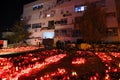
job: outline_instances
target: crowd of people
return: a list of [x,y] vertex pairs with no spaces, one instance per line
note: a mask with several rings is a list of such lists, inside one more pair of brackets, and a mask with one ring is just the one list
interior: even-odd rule
[[64,50],[70,49],[83,50],[87,50],[95,52],[99,51],[102,52],[107,52],[110,51],[108,52],[113,51],[119,52],[120,50],[120,44],[116,44],[106,43],[90,43],[82,42],[80,43],[68,41],[63,41],[65,42],[58,40],[56,43],[56,48],[61,49],[66,49]]

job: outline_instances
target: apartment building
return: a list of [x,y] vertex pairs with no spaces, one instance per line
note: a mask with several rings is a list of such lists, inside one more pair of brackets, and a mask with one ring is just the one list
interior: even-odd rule
[[[109,37],[106,38],[106,41],[120,41],[120,29],[118,25],[118,19],[116,7],[115,0],[37,0],[37,1],[24,5],[23,12],[23,17],[24,21],[26,24],[25,28],[29,30],[32,34],[28,40],[26,41],[33,45],[35,45],[38,43],[42,43],[47,40],[49,39],[55,43],[59,40],[62,41],[68,41],[75,42],[79,39],[81,39],[80,33],[77,29],[74,24],[75,22],[75,18],[79,16],[82,16],[85,9],[86,9],[86,4],[85,6],[86,1],[93,2],[98,5],[105,8],[106,12],[106,15],[108,31]],[[49,43],[48,40],[47,42]]]

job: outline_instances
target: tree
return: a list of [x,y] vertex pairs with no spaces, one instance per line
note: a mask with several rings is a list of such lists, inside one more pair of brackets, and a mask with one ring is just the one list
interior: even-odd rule
[[96,42],[100,41],[105,37],[107,36],[106,30],[107,28],[106,24],[105,13],[104,9],[103,9],[100,7],[89,3],[85,4],[87,5],[86,9],[83,14],[84,15],[80,17],[79,22],[79,27],[81,36],[85,41],[90,42]]
[[32,34],[26,30],[25,31],[25,27],[23,21],[19,21],[15,23],[11,29],[11,31],[14,33],[10,35],[5,36],[7,37],[4,37],[10,41],[10,42],[15,43],[23,42],[24,41],[28,38],[30,38],[28,37]]

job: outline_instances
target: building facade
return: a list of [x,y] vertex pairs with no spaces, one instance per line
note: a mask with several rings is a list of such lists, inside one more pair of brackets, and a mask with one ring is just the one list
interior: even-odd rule
[[35,45],[39,43],[43,43],[45,39],[50,39],[55,40],[52,42],[56,43],[58,40],[63,41],[69,41],[74,42],[78,40],[79,39],[81,39],[79,29],[78,31],[74,24],[75,22],[75,18],[79,16],[82,16],[84,11],[86,8],[85,3],[89,1],[89,2],[93,2],[100,6],[105,8],[106,10],[106,17],[109,37],[106,38],[106,41],[120,41],[120,29],[118,25],[118,20],[117,11],[116,7],[115,0],[37,0],[37,1],[24,5],[23,12],[23,17],[24,21],[26,24],[25,28],[29,30],[32,34],[28,40],[26,41],[33,45]]

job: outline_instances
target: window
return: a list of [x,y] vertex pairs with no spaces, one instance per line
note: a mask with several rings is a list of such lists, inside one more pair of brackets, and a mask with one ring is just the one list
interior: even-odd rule
[[61,19],[60,25],[61,24],[62,25],[66,25],[67,23],[67,19]]
[[108,12],[110,13],[106,13],[106,17],[115,17],[116,16],[115,12]]
[[56,12],[55,10],[51,10],[50,12],[45,14],[44,12],[44,17],[48,17],[46,18],[51,17],[55,17],[53,16],[57,13]]
[[82,22],[82,17],[78,16],[80,17],[75,17],[74,19],[75,21],[75,25],[74,23],[75,28],[79,28],[80,26],[80,22]]
[[73,18],[75,19],[75,23],[78,23],[82,21],[82,17],[80,16]]
[[35,23],[37,24],[32,24],[32,28],[41,28],[41,24],[39,23]]
[[74,10],[76,11],[74,12],[81,12],[86,10],[86,6],[82,5],[78,6],[75,6]]
[[50,38],[54,38],[54,32],[43,32],[43,39]]
[[39,4],[33,5],[33,10],[40,9],[44,8],[43,7],[43,3]]
[[55,30],[55,37],[61,36],[60,35],[60,30]]
[[96,6],[105,7],[106,1],[104,0],[99,0],[101,1],[96,1],[92,3],[92,4]]
[[47,13],[46,17],[50,17],[52,15],[48,14]]
[[118,34],[118,28],[108,28],[107,30],[107,34],[110,36],[117,36]]
[[43,8],[43,4],[38,4],[38,9],[42,9]]
[[25,30],[27,30],[31,28],[31,26],[32,25],[28,24],[26,25],[25,26]]
[[73,32],[74,31],[70,28],[65,29],[67,30],[67,37],[71,37]]
[[52,18],[56,13],[56,11],[55,10],[51,10],[50,15]]
[[67,36],[67,30],[61,30],[62,34],[62,36]]
[[56,3],[57,4],[61,4],[65,1],[63,0],[57,0]]
[[75,37],[80,37],[80,30],[73,30],[73,32],[72,36]]
[[63,14],[64,14],[64,11],[62,9],[60,13]]
[[33,10],[36,10],[37,9],[37,5],[34,5],[33,8]]
[[73,15],[67,10],[63,15],[63,17],[69,16]]
[[55,21],[55,24],[60,24],[60,21]]
[[54,21],[49,21],[48,24],[48,28],[50,29],[54,29],[55,25],[54,27]]
[[65,29],[55,30],[55,37],[69,37],[73,34],[70,33],[72,33],[72,29],[66,28],[68,29]]
[[55,24],[66,25],[67,23],[67,19],[62,19],[59,21],[55,21]]

